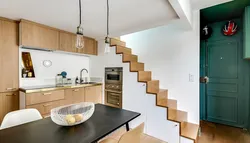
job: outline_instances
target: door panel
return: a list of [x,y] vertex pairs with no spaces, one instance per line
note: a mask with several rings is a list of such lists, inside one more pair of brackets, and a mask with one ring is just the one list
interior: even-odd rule
[[242,50],[242,46],[240,41],[226,40],[220,41],[209,41],[207,49],[207,64],[208,66],[207,71],[207,75],[209,78],[209,83],[205,86],[207,87],[206,94],[206,120],[210,121],[230,125],[238,127],[245,127],[247,123],[246,115],[248,115],[248,113],[242,111],[248,111],[248,102],[241,102],[244,100],[249,100],[248,95],[249,91],[248,90],[249,81],[248,70],[248,66],[247,61],[243,61]]

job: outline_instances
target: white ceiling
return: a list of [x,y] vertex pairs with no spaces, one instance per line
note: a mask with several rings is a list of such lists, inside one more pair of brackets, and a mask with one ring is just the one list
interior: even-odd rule
[[192,5],[193,9],[202,9],[216,5],[232,1],[234,0],[191,0]]
[[[179,18],[167,0],[110,0],[110,34],[114,36],[118,36],[163,25],[167,24],[169,21]],[[47,25],[64,30],[72,32],[76,32],[76,28],[79,22],[78,0],[0,0],[0,16],[17,20],[21,18],[33,21]],[[82,7],[83,11],[82,14],[84,31],[85,35],[97,38],[104,37],[106,33],[106,0],[82,0]]]

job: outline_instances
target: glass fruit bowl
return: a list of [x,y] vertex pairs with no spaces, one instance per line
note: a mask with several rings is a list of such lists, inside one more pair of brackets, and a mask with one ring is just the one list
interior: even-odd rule
[[86,121],[93,115],[95,108],[95,104],[90,102],[84,102],[80,103],[74,104],[58,107],[51,110],[51,118],[53,122],[61,126],[72,126],[80,124]]

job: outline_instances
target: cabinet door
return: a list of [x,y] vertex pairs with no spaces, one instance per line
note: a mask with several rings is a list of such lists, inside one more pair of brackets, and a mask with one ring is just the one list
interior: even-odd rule
[[0,20],[0,68],[0,92],[4,92],[13,91],[17,90],[19,86],[18,85],[19,81],[18,74],[18,67],[19,69],[18,63],[18,59],[19,55],[18,50],[18,25],[17,23],[8,21]]
[[75,46],[75,41],[76,37],[75,34],[73,34],[65,32],[60,32],[60,46],[59,50],[69,52],[76,52],[77,50]]
[[82,88],[78,88],[76,89],[72,89],[72,93],[73,91],[72,95],[73,103],[78,103],[86,101],[85,100],[85,95],[84,90],[86,89]]
[[86,87],[85,90],[85,102],[91,102],[98,103],[102,103],[102,86],[93,86],[89,87]]
[[93,55],[97,55],[97,41],[96,41],[93,39],[85,37],[84,40],[84,44],[85,44],[83,49],[78,49],[78,53],[88,54]]
[[0,122],[1,122],[5,115],[10,112],[13,111],[18,110],[19,108],[19,99],[18,92],[8,92],[6,93],[0,93]]
[[42,25],[22,20],[20,23],[20,45],[36,48],[42,48],[54,50],[58,50],[59,48],[59,31],[55,29]]

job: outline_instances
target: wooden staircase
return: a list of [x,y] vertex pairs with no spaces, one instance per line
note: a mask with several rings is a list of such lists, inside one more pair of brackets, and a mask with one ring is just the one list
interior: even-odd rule
[[147,93],[156,95],[156,106],[162,107],[167,109],[167,120],[173,121],[179,123],[180,125],[180,136],[190,139],[196,142],[197,137],[198,133],[199,125],[190,123],[187,121],[188,113],[177,109],[177,102],[176,100],[168,99],[168,90],[166,89],[160,89],[159,87],[160,81],[158,80],[152,80],[152,72],[150,71],[144,71],[144,63],[142,63],[138,62],[138,56],[132,54],[132,49],[126,47],[126,43],[117,39],[111,38],[110,41],[110,46],[112,46],[116,48],[116,54],[122,54],[122,57],[123,63],[130,63],[130,72],[137,72],[138,74],[138,82],[142,82],[146,83],[146,87]]

